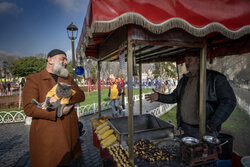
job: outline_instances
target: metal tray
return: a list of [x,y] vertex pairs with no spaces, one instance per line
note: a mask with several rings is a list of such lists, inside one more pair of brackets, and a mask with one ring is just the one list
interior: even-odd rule
[[[146,115],[137,115],[133,116],[134,128],[134,141],[136,141],[142,138],[152,141],[160,139],[165,138],[173,137],[174,125],[173,125],[162,120],[149,114],[144,114]],[[108,121],[112,128],[117,131],[120,135],[121,139],[121,141],[120,141],[123,146],[127,146],[128,134],[128,117],[126,116],[127,117],[113,118],[108,119]]]

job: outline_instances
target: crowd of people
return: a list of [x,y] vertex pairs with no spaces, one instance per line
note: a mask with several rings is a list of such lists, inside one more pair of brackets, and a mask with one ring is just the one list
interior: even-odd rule
[[[30,166],[42,167],[47,166],[69,166],[73,160],[77,161],[81,154],[80,137],[78,118],[74,105],[85,100],[85,95],[67,71],[66,67],[68,63],[66,54],[63,50],[54,49],[47,54],[47,66],[41,72],[28,76],[24,87],[23,96],[23,105],[24,111],[27,116],[32,117],[32,121],[30,129],[29,141],[30,151]],[[177,103],[177,126],[184,131],[184,135],[198,138],[199,124],[199,103],[198,99],[199,85],[199,57],[195,55],[185,57],[186,68],[190,72],[185,74],[179,82],[175,90],[170,94],[155,92],[146,96],[146,99],[152,102],[157,101],[165,103]],[[221,128],[222,123],[228,118],[234,109],[236,104],[236,99],[233,91],[224,75],[214,71],[207,70],[207,87],[206,91],[207,95],[206,108],[207,113],[206,120],[207,134],[217,136]],[[125,107],[124,100],[125,93],[124,88],[124,80],[120,75],[117,79],[112,75],[111,79],[108,96],[110,98],[112,106],[112,114],[115,119],[124,115],[124,111]],[[48,91],[53,94],[48,95]],[[165,82],[166,85],[170,83]]]
[[1,80],[0,85],[0,96],[14,95],[15,94],[19,93],[20,86],[21,84],[21,89],[24,85],[25,81],[23,82],[19,82],[18,80],[14,82],[2,82]]

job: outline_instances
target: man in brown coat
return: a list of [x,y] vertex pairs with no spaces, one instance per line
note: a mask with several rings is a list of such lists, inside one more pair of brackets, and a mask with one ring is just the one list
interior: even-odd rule
[[[68,77],[68,72],[66,68],[67,60],[65,52],[55,49],[48,54],[46,68],[39,73],[28,76],[23,93],[23,108],[26,115],[32,117],[32,121],[30,129],[30,136],[29,140],[30,148],[30,163],[31,167],[45,167],[68,166],[73,159],[81,155],[81,150],[78,126],[78,119],[77,114],[74,108],[74,104],[84,101],[85,97],[84,93],[77,85],[69,75]],[[47,93],[57,82],[64,82],[72,85],[72,89],[76,91],[75,95],[71,97],[70,104],[63,109],[63,116],[57,119],[56,111],[47,111],[43,106],[43,109],[39,108],[30,102],[34,99],[41,103],[45,101],[45,97]],[[55,102],[56,98],[51,98],[49,102]]]

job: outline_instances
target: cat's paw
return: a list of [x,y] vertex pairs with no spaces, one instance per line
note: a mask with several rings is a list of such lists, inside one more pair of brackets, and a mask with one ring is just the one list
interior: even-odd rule
[[58,109],[57,112],[57,116],[58,118],[62,117],[63,113],[61,109]]

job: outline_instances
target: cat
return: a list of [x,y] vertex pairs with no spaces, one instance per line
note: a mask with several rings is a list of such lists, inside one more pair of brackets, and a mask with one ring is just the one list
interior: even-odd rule
[[[76,93],[72,88],[72,86],[66,83],[60,82],[54,86],[47,94],[46,97],[45,102],[41,103],[37,102],[37,100],[33,99],[32,100],[32,104],[36,105],[37,107],[42,108],[43,104],[45,104],[45,109],[49,111],[56,111],[57,117],[59,117],[60,118],[63,114],[63,108],[68,104],[71,97],[72,96]],[[57,101],[50,103],[50,99],[51,97],[55,97],[57,100]]]

